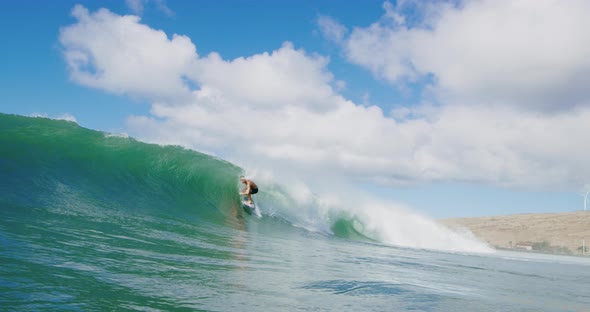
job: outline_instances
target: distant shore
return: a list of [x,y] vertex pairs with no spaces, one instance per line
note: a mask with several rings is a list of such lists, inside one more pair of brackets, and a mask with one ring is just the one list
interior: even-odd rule
[[590,211],[578,211],[574,212],[533,214],[521,214],[483,217],[444,219],[439,221],[449,228],[460,231],[466,229],[470,231],[479,239],[498,249],[571,255],[590,256]]

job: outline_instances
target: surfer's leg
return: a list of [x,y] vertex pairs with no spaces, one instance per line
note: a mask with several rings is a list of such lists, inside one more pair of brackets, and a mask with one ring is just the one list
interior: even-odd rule
[[247,196],[249,200],[249,204],[252,204],[253,202],[251,195],[252,194],[247,194]]

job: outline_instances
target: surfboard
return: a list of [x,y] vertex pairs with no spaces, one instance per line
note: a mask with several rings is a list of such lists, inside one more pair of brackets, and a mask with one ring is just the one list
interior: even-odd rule
[[245,212],[250,215],[254,214],[255,215],[259,217],[261,217],[262,216],[259,210],[254,203],[250,204],[247,200],[242,200],[242,206]]

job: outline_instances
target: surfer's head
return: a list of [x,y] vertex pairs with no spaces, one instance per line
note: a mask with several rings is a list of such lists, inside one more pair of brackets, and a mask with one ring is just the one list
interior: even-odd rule
[[246,180],[244,176],[240,176],[240,178],[239,178],[241,182],[245,183]]

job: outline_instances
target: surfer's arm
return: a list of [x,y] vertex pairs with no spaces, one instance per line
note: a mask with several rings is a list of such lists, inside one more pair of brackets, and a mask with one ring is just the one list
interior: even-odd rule
[[250,185],[248,182],[247,187],[247,188],[243,190],[243,191],[238,194],[242,195],[248,195],[250,192]]

